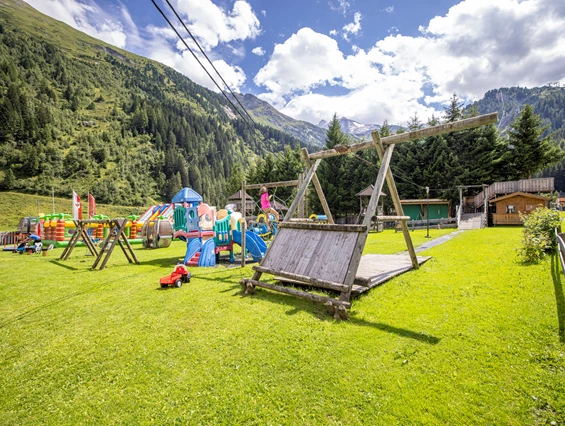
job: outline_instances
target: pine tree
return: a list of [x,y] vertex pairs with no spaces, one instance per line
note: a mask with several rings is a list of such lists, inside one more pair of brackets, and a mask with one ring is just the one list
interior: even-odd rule
[[565,152],[558,147],[552,140],[551,134],[542,138],[542,135],[547,131],[547,126],[542,125],[541,117],[533,112],[532,106],[526,105],[522,111],[520,116],[511,124],[508,133],[508,147],[512,152],[511,159],[516,178],[531,178],[533,174],[561,161],[565,156]]

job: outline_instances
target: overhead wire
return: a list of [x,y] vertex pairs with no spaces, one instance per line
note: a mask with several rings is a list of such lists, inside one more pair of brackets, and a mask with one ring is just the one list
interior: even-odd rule
[[250,120],[255,124],[255,122],[246,109],[241,103],[229,86],[214,65],[207,55],[191,32],[180,17],[175,9],[168,0],[165,0],[181,24],[190,36],[200,51],[214,70],[229,91]]
[[163,11],[158,5],[155,0],[151,0],[154,5],[159,12],[163,17],[174,32],[204,70],[233,108],[239,114],[243,120],[250,128],[255,129],[254,125],[250,124],[245,117],[241,112],[233,103],[229,98],[224,91],[219,85],[194,52],[189,46],[184,39],[176,29]]

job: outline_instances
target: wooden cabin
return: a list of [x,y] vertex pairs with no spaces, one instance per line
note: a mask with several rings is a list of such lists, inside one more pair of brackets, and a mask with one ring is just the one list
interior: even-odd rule
[[242,204],[242,191],[240,190],[233,194],[228,197],[228,202],[236,205],[236,209],[243,214],[245,212],[245,215],[250,214],[256,209],[256,205],[253,199],[250,195],[246,193],[245,211],[243,213]]
[[493,212],[493,225],[522,225],[522,222],[520,218],[520,213],[524,214],[528,214],[541,206],[547,207],[550,200],[550,198],[542,196],[520,192],[514,192],[514,193],[490,200],[490,204],[495,204],[495,212]]
[[400,200],[405,216],[410,216],[410,220],[443,219],[450,218],[450,201],[438,199],[415,199],[411,200]]

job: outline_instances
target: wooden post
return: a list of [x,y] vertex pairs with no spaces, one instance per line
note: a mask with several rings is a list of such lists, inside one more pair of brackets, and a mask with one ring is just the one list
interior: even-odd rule
[[241,236],[241,268],[245,267],[246,233],[247,228],[246,215],[246,189],[245,180],[242,180],[242,187],[241,192],[243,211],[242,217]]
[[313,177],[319,165],[321,160],[317,160],[310,168],[302,185],[299,189],[297,195],[294,200],[292,204],[284,218],[284,221],[289,221],[295,212],[302,197],[304,197],[307,188]]
[[[314,174],[313,179],[313,183],[325,214],[328,220],[328,223],[333,224],[334,222],[333,218],[326,199],[322,188],[318,178],[316,174]],[[311,162],[310,157],[306,148],[302,148],[301,153],[309,170],[312,166]]]
[[[298,216],[301,218],[307,217],[305,215],[305,201],[307,197],[303,197],[299,204],[298,209]],[[304,174],[300,172],[298,182],[298,188],[300,188],[301,187],[304,180]]]
[[[389,191],[392,200],[397,214],[399,216],[404,216],[404,214],[400,199],[391,170],[387,168],[386,178]],[[401,227],[403,234],[411,260],[412,264],[415,269],[419,269],[419,264],[406,221],[401,221]],[[373,143],[382,162],[385,151],[384,147],[377,132],[373,132]]]

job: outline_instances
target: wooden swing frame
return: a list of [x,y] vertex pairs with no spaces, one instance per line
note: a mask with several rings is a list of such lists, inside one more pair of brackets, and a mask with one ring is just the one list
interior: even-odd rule
[[[402,231],[413,268],[419,268],[419,263],[406,222],[411,218],[404,215],[400,199],[390,167],[393,150],[396,144],[497,123],[497,113],[492,113],[414,131],[381,138],[376,130],[372,132],[372,141],[344,146],[311,154],[304,148],[302,152],[308,171],[292,204],[279,227],[279,231],[259,266],[254,267],[254,276],[250,279],[245,278],[240,281],[245,295],[255,293],[255,287],[260,287],[325,304],[332,315],[336,318],[347,319],[353,285],[370,228],[371,220],[375,213],[385,180],[398,216],[377,216],[377,220],[401,221]],[[375,149],[381,161],[379,170],[363,223],[359,225],[335,225],[316,173],[322,159],[346,154],[366,149]],[[304,199],[308,186],[312,181],[330,223],[321,224],[290,222],[299,205]],[[309,286],[336,291],[340,293],[339,299],[320,295],[260,281],[263,273],[296,281]],[[244,183],[241,190],[245,190]]]

